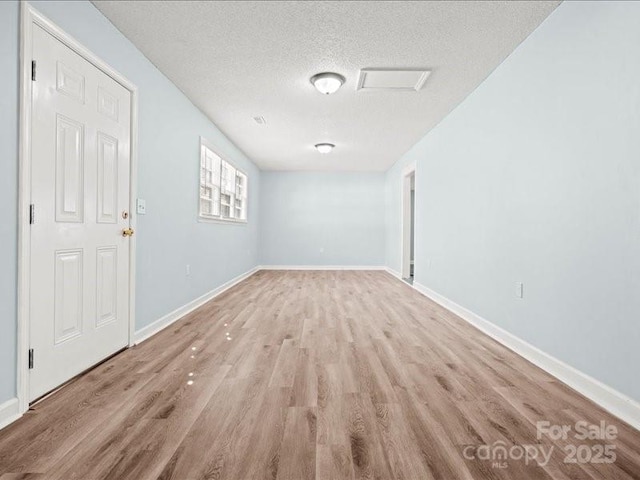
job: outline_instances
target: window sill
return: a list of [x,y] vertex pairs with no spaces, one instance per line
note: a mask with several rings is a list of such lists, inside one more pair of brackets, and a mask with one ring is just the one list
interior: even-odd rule
[[245,220],[225,219],[217,218],[213,218],[198,216],[198,222],[201,223],[223,224],[228,225],[247,225],[249,221]]

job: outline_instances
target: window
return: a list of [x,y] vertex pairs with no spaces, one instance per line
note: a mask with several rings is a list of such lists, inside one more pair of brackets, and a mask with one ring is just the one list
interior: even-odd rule
[[218,220],[234,222],[247,222],[247,201],[248,195],[247,176],[217,154],[201,139],[201,146],[199,205],[199,216],[203,219]]

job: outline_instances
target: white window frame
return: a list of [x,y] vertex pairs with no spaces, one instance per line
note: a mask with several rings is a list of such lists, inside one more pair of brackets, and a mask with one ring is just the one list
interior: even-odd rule
[[[198,202],[197,206],[198,210],[198,220],[202,222],[213,223],[236,224],[248,224],[248,175],[242,170],[238,168],[223,155],[219,153],[219,149],[204,138],[200,136],[200,153],[198,173]],[[235,212],[238,193],[238,175],[244,177],[244,193],[242,197],[244,204],[244,218],[239,218],[225,217],[222,215],[225,205],[222,200],[223,194],[227,193],[231,197],[228,206],[231,212]],[[206,156],[207,150],[220,159],[220,164],[217,172],[219,176],[216,183],[215,175],[216,171],[215,166],[207,170],[212,172],[213,177],[210,182],[203,183],[203,168],[206,168]],[[217,214],[213,213],[203,213],[202,201],[207,199],[202,196],[202,188],[210,188],[214,197],[217,188],[217,195],[218,199],[217,206]],[[230,167],[235,171],[232,182],[234,187],[233,192],[227,190],[223,190],[223,180],[222,176],[226,165]],[[212,208],[215,212],[215,199],[212,202]]]

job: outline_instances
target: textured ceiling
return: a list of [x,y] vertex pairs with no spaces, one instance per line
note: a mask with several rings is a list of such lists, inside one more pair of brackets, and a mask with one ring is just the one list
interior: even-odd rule
[[[481,83],[556,7],[558,1],[442,2],[336,2],[314,1],[285,2],[121,1],[93,1],[97,7],[168,77],[201,109],[229,138],[263,169],[296,170],[338,170],[385,171]],[[421,91],[355,91],[359,69],[377,67],[429,68],[434,70]],[[346,84],[334,95],[324,96],[315,91],[308,78],[321,71],[334,71],[346,76]],[[337,144],[332,154],[321,155],[312,146],[322,141]],[[264,116],[267,126],[256,125],[253,116]]]

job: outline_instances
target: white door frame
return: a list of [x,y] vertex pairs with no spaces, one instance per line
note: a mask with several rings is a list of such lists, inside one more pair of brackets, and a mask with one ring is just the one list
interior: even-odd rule
[[415,175],[416,167],[416,163],[412,163],[403,168],[401,178],[401,196],[402,194],[401,206],[401,278],[408,278],[410,275],[411,259],[410,249],[411,241],[411,175]]
[[[137,87],[39,12],[27,2],[21,2],[20,61],[20,89],[19,169],[18,234],[18,301],[17,324],[17,391],[19,414],[21,415],[28,410],[29,388],[28,356],[30,319],[29,304],[30,278],[30,235],[29,216],[31,193],[31,153],[30,149],[31,139],[32,87],[31,73],[32,29],[36,24],[131,92],[130,185],[130,203],[129,207],[131,228],[136,229],[135,198],[136,194],[137,150]],[[129,284],[129,346],[134,345],[135,309],[135,261],[136,243],[134,235],[130,240]]]

